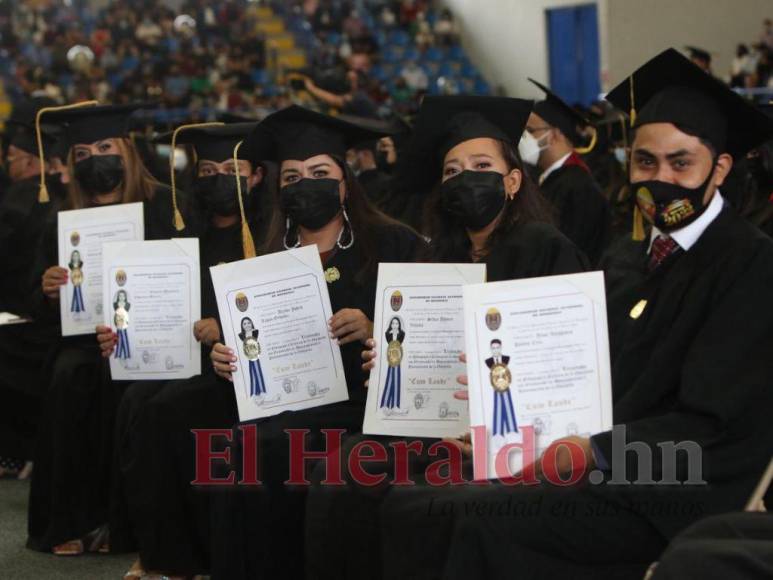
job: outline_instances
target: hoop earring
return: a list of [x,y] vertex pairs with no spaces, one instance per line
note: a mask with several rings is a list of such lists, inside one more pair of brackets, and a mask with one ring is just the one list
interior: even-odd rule
[[298,236],[294,245],[290,245],[288,241],[288,235],[290,232],[291,224],[290,219],[288,216],[286,219],[286,231],[283,239],[284,247],[288,250],[300,247],[300,236]]
[[[343,208],[343,216],[345,224],[338,236],[336,244],[339,248],[344,250],[348,249],[352,247],[354,243],[354,235],[353,228],[349,219],[345,206]],[[347,224],[349,231],[349,242],[344,245],[341,242],[344,233],[347,228]]]

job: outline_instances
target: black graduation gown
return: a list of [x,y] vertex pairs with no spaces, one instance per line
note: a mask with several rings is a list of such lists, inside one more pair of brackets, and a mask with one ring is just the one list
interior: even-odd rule
[[[213,495],[212,511],[213,519],[211,574],[213,578],[298,578],[303,576],[305,486],[286,486],[284,482],[289,474],[288,438],[283,429],[309,429],[305,444],[306,450],[321,450],[326,445],[320,429],[343,429],[349,433],[361,431],[366,393],[364,383],[367,377],[361,368],[361,343],[354,342],[340,348],[349,392],[349,401],[297,412],[290,412],[257,421],[260,453],[260,478],[263,483],[259,488],[229,488],[226,492]],[[340,279],[329,284],[332,309],[336,312],[343,308],[361,309],[372,321],[374,306],[376,272],[362,273],[363,257],[356,242],[350,250],[339,250],[323,264],[323,268],[338,268]],[[376,262],[413,262],[420,239],[410,230],[400,225],[384,226],[376,235],[380,246]]]
[[563,165],[551,173],[540,186],[543,195],[556,207],[559,229],[587,255],[592,265],[596,265],[601,257],[608,239],[611,216],[608,203],[598,186],[586,169],[580,165]]
[[696,523],[677,536],[660,559],[653,576],[652,580],[723,580],[729,578],[736,580],[754,580],[773,577],[773,515],[768,512],[738,512],[707,518]]
[[[501,578],[516,562],[524,578],[638,578],[676,533],[699,518],[742,508],[769,459],[773,441],[768,419],[773,405],[773,358],[773,311],[767,307],[769,289],[773,283],[773,243],[726,206],[689,251],[676,253],[651,274],[646,273],[646,243],[632,243],[607,261],[608,308],[612,342],[613,417],[616,424],[626,426],[626,440],[647,443],[653,451],[651,477],[658,483],[664,476],[664,463],[657,443],[694,441],[702,448],[700,472],[691,475],[707,484],[662,485],[644,484],[634,454],[614,462],[626,467],[626,479],[637,485],[589,485],[587,481],[565,489],[547,485],[531,488],[501,486],[442,492],[451,507],[441,514],[433,502],[443,490],[384,506],[384,550],[412,552],[396,562],[387,562],[387,578],[399,577],[406,569],[422,570],[413,577],[437,577],[460,578],[476,569],[481,577]],[[474,500],[495,506],[521,501],[541,507],[536,517],[496,512],[479,514],[469,507]],[[603,459],[613,462],[612,438],[608,432],[591,437]],[[677,482],[684,482],[690,474],[688,454],[678,453],[672,469]],[[641,298],[649,301],[642,314],[635,320],[628,314]],[[419,527],[432,542],[419,541],[412,528]],[[572,512],[552,510],[559,504],[572,507]]]
[[393,177],[386,173],[382,172],[377,169],[372,169],[360,173],[357,178],[364,189],[369,200],[383,211],[384,206],[392,191],[394,182]]
[[[49,353],[44,370],[45,397],[35,450],[35,468],[32,480],[28,510],[28,548],[49,552],[52,547],[67,541],[80,538],[107,522],[113,437],[115,414],[122,393],[128,383],[111,380],[107,361],[101,357],[98,345],[93,335],[60,338]],[[184,214],[187,228],[179,233],[174,227],[170,189],[159,185],[153,198],[143,202],[145,239],[152,240],[195,235],[190,217]],[[58,303],[50,304],[42,295],[39,285],[39,276],[49,265],[57,263],[56,219],[54,215],[44,236],[35,292],[36,315],[47,324],[59,327]],[[186,207],[184,198],[181,194],[181,207]]]
[[[46,325],[33,322],[0,327],[0,408],[2,412],[0,419],[0,456],[31,460],[42,392],[37,388],[41,382],[38,376],[48,350],[59,335]],[[56,198],[45,204],[37,203],[39,180],[35,177],[15,183],[7,191],[0,204],[0,246],[3,250],[0,256],[0,310],[26,316],[30,315],[28,281],[31,277],[41,236],[49,215],[55,214],[60,204]]]
[[[350,481],[350,488],[341,488],[313,485],[309,493],[306,524],[307,548],[307,575],[311,578],[379,578],[382,564],[396,554],[381,554],[380,514],[385,499],[392,491],[387,487],[369,488],[358,486]],[[507,238],[494,247],[485,259],[488,281],[499,281],[582,272],[588,269],[587,259],[568,239],[551,225],[534,222],[517,225]],[[413,480],[421,484],[424,468],[437,458],[424,454],[412,458],[411,471]],[[364,439],[377,440],[388,446],[392,442],[406,438],[363,436],[352,436],[345,442],[343,456],[355,445]],[[389,462],[370,462],[366,468],[376,473],[394,473],[390,457]],[[422,443],[424,452],[436,439],[414,438]],[[315,483],[323,479],[324,475],[319,468],[315,473]]]
[[[189,483],[194,479],[195,457],[190,428],[230,427],[237,419],[233,388],[216,379],[209,360],[209,349],[202,346],[202,375],[179,381],[145,381],[132,384],[125,393],[118,411],[114,465],[114,483],[110,509],[111,549],[121,552],[138,551],[147,570],[168,570],[193,574],[206,570],[209,548],[207,539],[209,523],[208,495],[193,489]],[[201,300],[201,317],[219,319],[217,305],[209,267],[243,259],[241,224],[225,228],[208,227],[200,239]],[[258,232],[252,234],[259,240]]]

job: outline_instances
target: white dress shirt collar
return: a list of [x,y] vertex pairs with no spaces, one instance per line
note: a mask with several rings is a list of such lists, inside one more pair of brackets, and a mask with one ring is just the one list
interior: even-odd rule
[[551,165],[539,176],[538,183],[541,186],[549,176],[549,175],[564,165],[564,164],[571,155],[572,151],[566,154],[566,155],[559,159]]
[[[724,205],[724,200],[718,189],[705,211],[696,219],[691,223],[683,227],[666,234],[675,240],[684,251],[688,251],[698,240],[706,229],[720,213]],[[653,243],[656,238],[665,234],[653,225],[651,232],[649,243],[648,252],[650,251]]]

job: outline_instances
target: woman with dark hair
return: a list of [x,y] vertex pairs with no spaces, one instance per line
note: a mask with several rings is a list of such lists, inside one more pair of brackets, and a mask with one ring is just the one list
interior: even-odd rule
[[261,367],[259,357],[261,353],[260,343],[258,342],[259,330],[255,328],[252,319],[248,317],[244,317],[241,322],[241,332],[237,335],[243,344],[243,351],[249,362],[250,386],[250,396],[254,402],[256,401],[267,393],[266,386]]
[[[531,101],[494,97],[425,97],[416,122],[410,162],[416,189],[432,190],[425,212],[425,230],[431,241],[422,256],[423,261],[454,263],[480,262],[486,264],[488,281],[495,281],[580,272],[587,269],[587,258],[552,225],[549,208],[524,170],[517,148],[532,106]],[[394,502],[403,486],[362,486],[348,474],[349,485],[338,487],[315,485],[326,477],[319,467],[313,475],[307,507],[306,533],[307,543],[307,575],[312,578],[378,578],[384,563],[385,543],[379,531],[384,501]],[[382,442],[388,450],[393,442],[423,451],[411,454],[411,466],[397,465],[417,483],[422,483],[424,468],[437,458],[428,454],[426,449],[438,439],[381,437],[367,436]],[[372,474],[395,473],[393,461],[370,458],[365,469]],[[370,340],[366,351],[362,353],[364,371],[370,371],[376,356],[375,341]],[[346,458],[364,437],[353,436],[345,442],[342,456]]]
[[[298,578],[303,576],[303,520],[306,486],[288,486],[289,436],[286,429],[308,429],[303,443],[306,450],[324,449],[327,436],[323,431],[342,429],[349,433],[361,431],[366,394],[360,360],[361,344],[371,336],[377,266],[379,262],[412,262],[421,239],[411,229],[390,219],[371,206],[345,160],[345,152],[354,142],[383,136],[344,121],[294,106],[270,115],[258,127],[248,143],[253,157],[276,161],[279,166],[279,210],[274,215],[264,249],[267,253],[316,243],[319,250],[334,314],[329,322],[331,335],[340,346],[350,400],[302,411],[284,413],[256,421],[262,466],[259,489],[235,488],[213,497],[213,533],[212,576],[219,578]],[[216,373],[229,381],[237,359],[230,348],[217,343],[211,356]],[[223,388],[232,388],[231,383],[224,383]]]
[[79,250],[73,250],[68,267],[70,271],[70,276],[73,286],[73,296],[71,304],[71,312],[81,312],[85,311],[85,305],[83,300],[82,289],[83,275],[82,271],[83,265]]
[[128,337],[129,315],[130,305],[126,290],[121,289],[116,292],[115,300],[113,304],[114,314],[114,324],[116,328],[117,338],[115,357],[123,360],[131,358],[131,351]]
[[[202,375],[185,380],[165,381],[138,381],[127,388],[117,413],[110,513],[111,550],[119,552],[139,552],[139,559],[124,577],[128,579],[165,572],[188,576],[206,572],[209,559],[209,494],[190,485],[195,478],[196,455],[191,429],[227,428],[236,421],[236,405],[232,389],[225,389],[210,369],[209,350],[222,334],[209,267],[250,257],[250,249],[263,238],[273,202],[270,164],[252,162],[240,145],[257,123],[245,123],[189,125],[158,137],[156,142],[170,144],[176,132],[175,144],[191,145],[196,160],[191,189],[203,225],[200,239],[201,319],[193,324],[192,333],[202,346]],[[110,327],[99,327],[97,336],[104,357],[109,357],[116,345],[116,336]],[[244,333],[250,348],[256,348],[257,330]],[[244,320],[244,330],[252,323]]]
[[403,355],[402,344],[405,338],[405,332],[402,328],[402,323],[399,317],[395,316],[390,321],[389,328],[385,334],[388,351],[387,357],[388,363],[388,368],[385,388],[380,402],[379,407],[389,414],[400,410],[401,396],[401,370],[400,366]]
[[[127,383],[112,381],[93,335],[59,338],[48,358],[43,376],[49,377],[35,453],[35,476],[32,481],[28,514],[28,547],[65,556],[107,550],[107,518],[114,420],[118,403]],[[71,176],[66,209],[79,209],[136,202],[143,203],[145,239],[153,240],[190,235],[191,227],[183,231],[186,221],[191,222],[183,198],[178,206],[167,187],[156,182],[147,171],[128,136],[129,118],[141,105],[98,106],[51,113],[47,120],[67,125],[68,162]],[[59,327],[59,291],[68,281],[69,269],[50,265],[57,263],[57,227],[54,213],[44,235],[36,272],[37,287],[33,297],[35,318]],[[72,280],[75,284],[77,270],[73,270]]]

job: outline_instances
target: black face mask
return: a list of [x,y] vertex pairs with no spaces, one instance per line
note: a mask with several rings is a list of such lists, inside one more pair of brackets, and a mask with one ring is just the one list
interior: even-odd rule
[[391,173],[394,166],[387,161],[387,152],[383,151],[376,151],[375,155],[375,159],[376,165],[378,170],[384,173]]
[[67,187],[61,180],[61,174],[57,173],[52,174],[48,174],[45,179],[46,181],[46,188],[53,199],[64,200],[67,194]]
[[703,199],[714,172],[712,165],[712,170],[704,182],[696,188],[687,188],[676,184],[653,180],[631,183],[631,190],[635,194],[637,206],[647,221],[662,231],[667,232],[686,226],[699,217],[706,209]]
[[75,163],[74,177],[78,180],[81,187],[87,195],[94,196],[111,192],[121,185],[125,175],[123,161],[120,155],[96,155]]
[[321,228],[332,220],[341,210],[342,206],[339,193],[339,181],[331,178],[315,179],[305,178],[281,188],[280,197],[281,210],[295,223],[312,230],[316,230]]
[[465,170],[442,184],[440,189],[442,209],[467,228],[473,231],[479,231],[492,222],[503,209],[506,199],[502,174],[491,171],[475,171]]
[[[204,209],[221,216],[230,216],[239,213],[238,193],[235,175],[219,174],[201,177],[197,177],[194,186],[195,194]],[[246,176],[239,176],[241,190],[246,204],[249,191]]]

